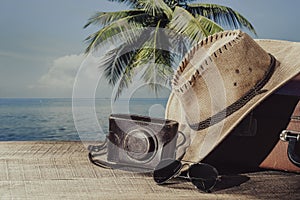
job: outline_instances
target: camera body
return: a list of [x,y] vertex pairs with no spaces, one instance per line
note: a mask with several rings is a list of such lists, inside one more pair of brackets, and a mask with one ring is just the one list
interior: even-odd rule
[[130,166],[148,169],[154,169],[161,160],[169,158],[175,159],[176,143],[178,135],[177,133],[178,129],[178,122],[171,120],[166,120],[135,115],[117,114],[112,114],[109,119],[109,127],[107,160],[114,163],[123,164]]

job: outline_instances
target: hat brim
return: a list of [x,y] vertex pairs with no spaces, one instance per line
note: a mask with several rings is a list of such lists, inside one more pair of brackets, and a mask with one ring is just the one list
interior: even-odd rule
[[184,114],[182,106],[173,91],[172,94],[171,92],[166,108],[165,118],[175,120],[180,123],[179,130],[185,134],[191,142],[183,158],[184,161],[195,162],[199,162],[213,150],[239,123],[248,114],[266,98],[298,74],[300,73],[300,43],[286,41],[272,40],[255,40],[265,51],[273,55],[277,59],[277,64],[274,73],[269,81],[262,89],[267,92],[259,94],[253,98],[245,105],[240,109],[220,122],[206,129],[198,131],[195,131],[188,126]]

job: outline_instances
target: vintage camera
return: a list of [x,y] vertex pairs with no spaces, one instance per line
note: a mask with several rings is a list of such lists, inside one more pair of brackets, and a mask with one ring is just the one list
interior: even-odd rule
[[108,139],[107,160],[119,164],[148,169],[154,169],[161,160],[169,158],[175,159],[176,143],[178,135],[177,133],[178,129],[178,124],[176,121],[153,118],[135,115],[117,114],[112,114],[109,119],[109,132]]

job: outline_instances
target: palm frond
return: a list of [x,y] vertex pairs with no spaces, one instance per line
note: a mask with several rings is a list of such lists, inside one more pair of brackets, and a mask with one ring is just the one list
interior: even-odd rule
[[[158,92],[163,86],[168,85],[169,76],[167,76],[166,71],[167,70],[164,65],[159,65],[156,63],[150,63],[146,66],[145,66],[143,75],[143,79],[147,84],[148,87],[157,94]],[[173,74],[173,72],[169,74]]]
[[137,60],[139,61],[138,65],[144,67],[143,71],[142,78],[148,85],[152,90],[157,92],[161,86],[166,84],[169,78],[173,73],[172,67],[171,67],[173,59],[172,54],[169,50],[169,47],[172,45],[167,41],[169,41],[168,36],[163,29],[160,28],[160,20],[156,27],[152,32],[151,36],[147,42],[145,42],[141,49],[137,54]]
[[167,27],[162,30],[164,30],[165,36],[167,43],[164,45],[167,46],[168,44],[168,48],[171,53],[172,51],[172,59],[173,59],[172,63],[172,67],[177,68],[178,63],[181,61],[184,56],[192,46],[192,40],[183,34],[174,29],[172,30],[168,25]]
[[238,28],[246,28],[256,34],[255,29],[248,20],[239,13],[228,7],[213,4],[195,3],[190,3],[197,0],[109,0],[107,1],[122,3],[129,5],[133,10],[128,10],[113,12],[99,12],[94,14],[85,24],[84,28],[94,25],[100,26],[100,30],[92,34],[85,39],[89,46],[85,49],[87,54],[99,47],[106,48],[106,45],[113,44],[114,48],[111,50],[107,50],[100,63],[109,84],[117,86],[117,90],[115,96],[115,100],[120,96],[124,88],[128,88],[137,74],[156,94],[162,86],[169,83],[168,81],[173,73],[173,68],[182,58],[191,46],[198,42],[205,37],[223,30],[222,25]]
[[161,49],[154,51],[154,49],[144,49],[144,50],[149,52],[149,54],[155,54],[155,60],[150,61],[139,66],[147,66],[147,68],[144,73],[142,77],[147,82],[152,81],[161,83],[167,81],[173,73],[173,71],[171,65],[171,61],[170,61],[172,56],[170,51],[165,50]]
[[183,34],[189,38],[191,39],[192,43],[196,43],[201,40],[201,39],[210,35],[209,31],[206,30],[202,23],[198,20],[190,13],[186,10],[182,8],[177,6],[175,9],[173,14],[173,18],[169,25],[171,29],[175,31],[179,34]]
[[200,23],[210,34],[211,35],[218,32],[224,31],[224,29],[216,23],[209,19],[203,16],[199,16],[196,18]]
[[101,60],[100,64],[100,68],[104,69],[105,76],[109,84],[114,85],[115,85],[122,75],[123,75],[126,68],[129,64],[134,56],[136,52],[133,50],[130,51],[126,50],[126,45],[124,44],[118,47],[111,50],[107,52],[103,58]]
[[[151,60],[143,65],[139,65],[142,72],[142,78],[149,88],[157,94],[157,92],[162,86],[167,85],[169,80],[173,73],[174,72],[169,64],[168,58],[170,58],[172,54],[168,51],[160,49],[159,49],[155,51],[156,56],[156,60],[155,61],[151,61]],[[145,49],[152,53],[154,49]]]
[[[112,37],[117,35],[120,37],[122,37],[123,41],[131,42],[135,40],[135,38],[139,37],[140,33],[140,29],[142,26],[141,24],[137,23],[134,22],[135,19],[144,18],[147,14],[144,13],[122,18],[104,27],[95,33],[91,35],[85,39],[89,45],[86,49],[86,53],[90,53],[93,49],[97,48],[100,43]],[[128,21],[133,20],[132,23]]]
[[138,1],[139,0],[109,0],[107,1],[115,2],[124,3],[130,6],[135,6]]
[[132,82],[132,80],[134,76],[133,77],[133,72],[130,68],[130,66],[128,66],[127,71],[126,69],[122,76],[119,80],[117,86],[118,84],[117,90],[114,97],[114,101],[116,101],[122,93],[124,89],[129,87],[129,86]]
[[[125,54],[129,54],[127,55],[123,54],[122,56],[117,58],[115,54],[115,58],[121,61],[115,62],[113,63],[117,64],[121,64],[122,72],[118,74],[118,75],[114,77],[116,79],[112,82],[117,86],[117,90],[115,94],[114,99],[116,101],[122,93],[124,89],[129,87],[129,86],[132,82],[133,78],[135,75],[135,67],[134,63],[138,49],[136,49],[129,52],[129,51]],[[126,59],[129,57],[130,55],[130,59]],[[126,45],[125,43],[125,47],[126,49]],[[116,71],[119,72],[119,70]]]
[[[161,49],[156,51],[156,62],[148,62],[147,64],[143,65],[142,65],[144,70],[143,73],[142,77],[143,79],[151,89],[157,93],[158,90],[163,86],[168,84],[168,81],[173,73],[173,71],[167,60],[168,56],[170,59],[171,55],[172,54],[168,51],[162,50]],[[154,49],[149,49],[149,51],[153,50]]]
[[172,18],[172,14],[173,12],[171,8],[162,0],[138,0],[137,3],[137,4],[139,8],[143,8],[149,15],[154,16],[162,16],[162,14],[166,15],[167,18],[170,19]]
[[115,85],[123,75],[124,73],[128,75],[129,74],[128,70],[132,70],[138,65],[134,64],[137,62],[138,56],[137,58],[137,54],[142,48],[142,47],[149,37],[149,32],[145,30],[131,43],[124,42],[118,46],[111,50],[107,52],[103,58],[101,60],[100,67],[103,68],[108,81],[110,84]]
[[242,28],[240,27],[245,27],[256,35],[257,34],[253,26],[252,25],[246,18],[236,11],[229,7],[213,4],[195,3],[193,4],[187,4],[187,5],[186,9],[196,17],[200,15],[208,18],[212,20],[221,25],[225,25],[233,27],[237,29]]
[[172,61],[170,57],[166,57],[163,63],[162,60],[158,59],[158,55],[161,55],[161,52],[170,50],[171,44],[169,40],[170,39],[166,29],[164,29],[160,28],[160,24],[161,22],[160,20],[155,28],[156,29],[148,29],[147,32],[147,38],[143,37],[146,39],[143,44],[143,45],[137,55],[136,61],[137,60],[138,61],[137,65],[142,65],[148,63],[150,60],[156,63],[164,64],[170,66]]
[[88,19],[88,21],[84,26],[84,28],[86,28],[92,24],[95,25],[100,25],[105,26],[115,21],[129,16],[141,14],[146,12],[142,10],[123,10],[125,11],[109,12],[98,12]]

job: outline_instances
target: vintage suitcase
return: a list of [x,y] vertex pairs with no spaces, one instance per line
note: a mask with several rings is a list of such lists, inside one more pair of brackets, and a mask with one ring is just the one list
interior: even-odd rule
[[300,141],[295,142],[297,139],[300,140],[300,136],[294,133],[300,132],[300,75],[291,81],[276,93],[267,98],[265,101],[258,106],[234,129],[230,135],[207,156],[203,161],[216,167],[221,172],[246,172],[259,170],[265,168],[295,172],[300,172],[300,165],[294,165],[288,157],[288,142],[281,141],[280,138],[282,131],[287,130],[285,133],[291,132],[296,139],[292,141],[296,144],[290,146],[289,151],[293,150],[293,155],[296,159],[300,159]]
[[[281,134],[281,138],[272,150],[271,152],[260,165],[260,167],[265,168],[281,170],[286,171],[296,172],[300,173],[300,100],[294,110],[290,118],[289,124],[288,124],[286,129]],[[298,97],[300,96],[300,92],[299,90],[300,86],[300,82],[296,78],[281,89],[281,92],[290,95]],[[291,134],[293,140],[289,140],[287,137],[287,134]]]

